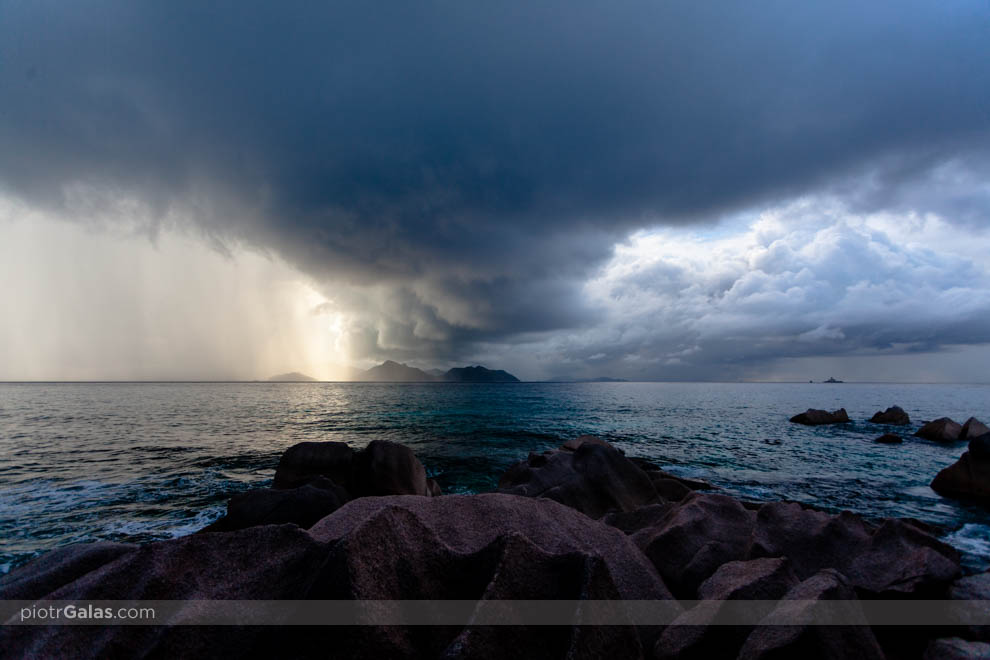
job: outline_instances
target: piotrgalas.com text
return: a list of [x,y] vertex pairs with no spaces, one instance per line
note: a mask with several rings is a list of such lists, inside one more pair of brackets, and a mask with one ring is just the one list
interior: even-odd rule
[[93,604],[36,606],[20,608],[20,622],[31,622],[46,621],[57,622],[103,620],[155,620],[155,608],[139,607],[123,607],[119,608],[94,606]]

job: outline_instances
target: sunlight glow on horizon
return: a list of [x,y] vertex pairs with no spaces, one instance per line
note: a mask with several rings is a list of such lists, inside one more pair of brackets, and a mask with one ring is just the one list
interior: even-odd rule
[[137,222],[72,222],[27,209],[0,197],[0,305],[5,323],[0,324],[0,380],[261,380],[290,371],[300,371],[318,379],[344,379],[349,358],[345,314],[315,290],[310,279],[276,257],[237,247],[223,252],[199,236],[174,228],[148,233]]

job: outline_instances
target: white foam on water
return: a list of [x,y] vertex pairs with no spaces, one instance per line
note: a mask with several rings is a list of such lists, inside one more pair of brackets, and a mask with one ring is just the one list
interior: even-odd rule
[[990,569],[990,526],[974,523],[967,523],[957,530],[946,535],[943,540],[958,549],[962,555],[962,563],[965,568],[974,571],[985,571]]
[[173,527],[169,532],[171,538],[176,538],[195,533],[221,517],[226,512],[226,508],[222,506],[208,508],[200,511],[184,524]]

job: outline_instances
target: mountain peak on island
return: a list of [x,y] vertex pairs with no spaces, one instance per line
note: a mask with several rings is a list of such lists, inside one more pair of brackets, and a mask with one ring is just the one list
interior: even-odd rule
[[390,360],[387,360],[380,365],[371,368],[359,375],[356,380],[379,382],[472,382],[491,383],[520,382],[518,378],[503,370],[491,370],[479,365],[451,369],[445,372],[438,369],[432,369],[427,371]]
[[357,380],[363,380],[381,382],[409,382],[432,381],[437,379],[435,377],[417,368],[413,367],[390,360],[386,360],[382,364],[369,369],[359,376]]
[[443,380],[447,382],[520,382],[518,378],[503,370],[491,370],[479,365],[459,368],[452,368],[444,374]]
[[290,372],[283,374],[277,375],[267,378],[268,382],[316,382],[316,379],[299,372]]

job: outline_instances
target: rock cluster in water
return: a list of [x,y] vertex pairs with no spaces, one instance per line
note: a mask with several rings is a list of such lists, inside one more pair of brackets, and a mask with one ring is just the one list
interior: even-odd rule
[[596,626],[343,626],[327,628],[233,627],[7,627],[0,630],[0,645],[11,657],[216,656],[419,658],[649,658],[918,657],[927,644],[931,653],[977,649],[986,629],[950,630],[966,639],[940,639],[946,631],[855,626],[715,626],[721,601],[755,599],[804,604],[827,599],[990,598],[987,575],[960,579],[959,555],[920,521],[892,518],[873,523],[848,512],[833,515],[788,502],[746,503],[718,492],[706,483],[680,478],[645,460],[630,458],[607,442],[586,435],[553,450],[531,455],[503,474],[496,494],[441,496],[409,448],[380,440],[357,452],[340,443],[302,443],[284,452],[272,487],[239,495],[231,500],[226,517],[196,535],[143,545],[99,543],[70,546],[45,555],[0,579],[0,599],[268,600],[337,599],[396,600],[643,600],[702,599],[707,601],[682,612],[669,627]]
[[[931,488],[939,494],[949,497],[972,500],[990,505],[990,428],[975,417],[971,417],[961,424],[947,417],[925,422],[913,435],[939,443],[947,444],[968,441],[968,449],[958,461],[940,471],[931,482]],[[844,408],[832,412],[809,408],[805,413],[801,413],[790,418],[790,422],[813,426],[844,423],[851,421]],[[872,423],[899,426],[910,425],[910,416],[900,406],[890,406],[886,410],[876,412],[868,421]],[[899,444],[903,442],[901,436],[893,433],[884,433],[873,441],[883,444]]]

